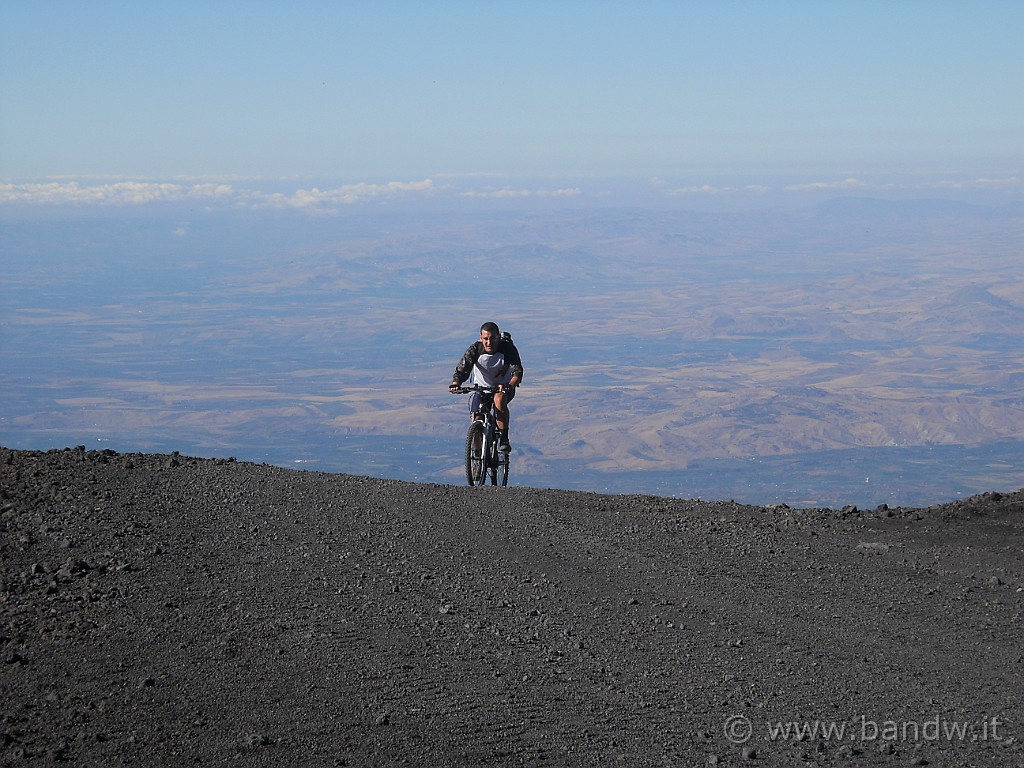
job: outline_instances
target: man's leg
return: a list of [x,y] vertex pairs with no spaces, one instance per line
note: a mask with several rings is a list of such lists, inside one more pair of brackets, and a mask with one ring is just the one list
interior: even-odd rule
[[506,451],[511,450],[508,435],[510,415],[505,393],[496,393],[494,399],[495,408],[497,412],[496,423],[499,433],[499,450]]

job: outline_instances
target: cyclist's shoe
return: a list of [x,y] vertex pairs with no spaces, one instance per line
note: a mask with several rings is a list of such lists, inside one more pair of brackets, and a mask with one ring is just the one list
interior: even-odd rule
[[511,446],[508,437],[507,433],[503,432],[499,435],[498,446],[498,451],[500,452],[507,453],[511,452]]

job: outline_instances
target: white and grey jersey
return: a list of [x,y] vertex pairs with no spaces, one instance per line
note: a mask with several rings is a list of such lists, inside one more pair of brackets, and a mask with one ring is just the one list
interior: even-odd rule
[[488,386],[507,383],[514,377],[523,379],[523,368],[518,351],[512,341],[502,341],[495,353],[488,353],[484,350],[482,342],[476,341],[465,353],[456,368],[453,379],[461,383],[468,379],[470,383]]

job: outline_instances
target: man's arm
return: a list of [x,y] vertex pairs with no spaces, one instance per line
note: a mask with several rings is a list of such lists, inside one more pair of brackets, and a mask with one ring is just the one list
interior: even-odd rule
[[512,375],[509,382],[510,385],[515,386],[520,383],[524,375],[524,371],[518,350],[513,343],[509,342],[508,347],[505,351],[507,361]]
[[474,342],[466,351],[460,360],[455,369],[452,380],[453,386],[459,386],[469,377],[473,367],[480,353],[478,349],[480,342]]

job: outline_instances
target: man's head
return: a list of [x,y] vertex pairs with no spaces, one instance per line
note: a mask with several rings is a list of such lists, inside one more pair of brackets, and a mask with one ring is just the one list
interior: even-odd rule
[[486,322],[481,326],[480,333],[480,340],[483,344],[486,352],[491,353],[496,351],[500,342],[500,331],[498,325],[493,322]]

